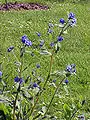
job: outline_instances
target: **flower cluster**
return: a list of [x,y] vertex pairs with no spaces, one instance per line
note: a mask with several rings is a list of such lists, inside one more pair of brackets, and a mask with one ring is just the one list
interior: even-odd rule
[[[71,12],[68,14],[68,22],[71,27],[74,27],[72,26],[76,25],[76,21],[77,21],[75,17],[75,14]],[[61,25],[62,24],[66,23],[64,19],[62,17],[60,20]]]
[[22,36],[22,40],[21,38],[23,44],[25,44],[27,46],[32,46],[32,42],[30,41],[26,35]]
[[75,26],[77,21],[75,17],[75,14],[71,12],[68,16],[69,24],[71,27]]
[[69,26],[74,27],[72,26],[76,25],[76,21],[75,14],[71,12],[68,14],[68,20],[66,21],[65,22],[64,18],[62,18],[58,21],[61,23],[62,29],[61,33],[60,34],[57,38],[57,41],[60,42],[65,39],[61,36],[62,33],[63,35],[63,33]]
[[67,65],[66,69],[66,73],[67,72],[71,74],[77,73],[76,72],[76,65],[74,64],[70,64],[72,65]]
[[23,81],[23,79],[18,77],[17,75],[14,79],[14,81],[18,83],[19,81],[20,85]]
[[14,46],[10,46],[7,51],[7,52],[11,52],[14,48]]
[[57,38],[60,43],[61,41],[65,39],[61,36],[57,36],[59,37]]

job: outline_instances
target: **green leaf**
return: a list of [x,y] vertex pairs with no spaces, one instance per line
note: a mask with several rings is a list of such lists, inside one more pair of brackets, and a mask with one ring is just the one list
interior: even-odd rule
[[33,120],[33,117],[31,116],[30,115],[29,120]]
[[65,71],[61,71],[57,70],[58,71],[54,71],[54,72],[50,74],[53,76],[66,76],[66,72]]
[[42,55],[50,55],[51,57],[52,54],[46,50],[43,50],[39,53]]
[[52,34],[49,34],[49,39],[51,42],[52,38]]
[[80,102],[78,102],[77,105],[77,109],[80,109],[82,106]]
[[60,49],[61,48],[61,44],[58,42],[55,46],[55,53],[57,53]]
[[5,104],[1,103],[0,104],[0,110],[4,111],[5,114],[9,114],[8,108]]
[[66,34],[68,33],[66,29],[63,33]]
[[71,110],[69,106],[65,103],[63,106],[63,108],[65,112],[66,113],[68,113],[66,114],[70,116],[71,114]]

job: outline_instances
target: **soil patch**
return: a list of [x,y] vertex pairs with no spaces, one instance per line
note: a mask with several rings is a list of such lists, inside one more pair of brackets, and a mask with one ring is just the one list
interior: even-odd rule
[[13,10],[11,9],[18,10],[46,10],[50,8],[46,5],[44,5],[37,3],[22,3],[14,2],[14,3],[0,4],[0,9],[1,11],[6,10]]

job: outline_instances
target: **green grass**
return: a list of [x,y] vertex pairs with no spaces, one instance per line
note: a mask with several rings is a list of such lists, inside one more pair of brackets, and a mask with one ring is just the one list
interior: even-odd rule
[[[10,60],[8,64],[8,61],[6,52],[8,47],[12,45],[15,46],[16,53],[17,57],[19,54],[20,40],[21,36],[25,34],[32,40],[36,42],[38,38],[37,37],[35,33],[36,31],[41,32],[44,39],[48,39],[45,35],[47,31],[48,26],[47,26],[49,22],[56,23],[58,23],[60,18],[64,18],[67,19],[67,13],[69,12],[73,12],[76,14],[77,20],[77,26],[73,28],[69,29],[68,34],[64,36],[64,41],[61,43],[62,45],[61,51],[58,53],[57,57],[54,58],[53,68],[52,69],[53,71],[59,69],[65,69],[66,65],[71,63],[75,63],[76,65],[77,71],[77,75],[69,78],[69,83],[68,88],[71,95],[70,96],[71,99],[78,99],[78,101],[81,95],[86,101],[87,101],[84,108],[80,111],[81,115],[83,112],[88,120],[90,119],[90,92],[90,3],[86,4],[85,3],[81,4],[65,3],[54,2],[53,4],[49,2],[45,2],[50,5],[50,9],[45,11],[43,10],[39,11],[39,10],[32,11],[34,10],[28,11],[13,11],[15,10],[9,11],[0,11],[0,62],[4,61],[3,62],[3,74],[10,74],[7,79],[6,81],[10,83],[12,82],[13,84],[13,79],[17,74],[15,67],[13,64],[15,60],[12,56],[12,54],[9,54],[9,58]],[[30,67],[23,73],[23,77],[24,77],[30,73],[32,67],[33,67],[37,64],[35,63],[40,63],[42,67],[41,68],[41,72],[39,71],[42,75],[42,76],[47,75],[49,61],[49,57],[42,56],[38,55],[38,57],[34,56],[36,57],[32,59],[28,53],[26,56],[25,54],[25,61],[24,66],[27,66],[30,62],[32,63]],[[56,107],[57,109],[61,109],[61,105],[58,105],[58,108],[54,103],[56,102],[57,98],[56,98],[51,109]],[[57,115],[59,119],[58,120],[60,119],[61,112],[59,114],[55,111],[55,115]],[[68,96],[66,101],[66,98],[63,98],[65,102],[70,101],[69,100]],[[48,45],[50,43],[49,39],[48,41]],[[53,38],[56,39],[56,36]],[[39,1],[43,3],[41,0]],[[62,92],[65,93],[65,91]],[[27,0],[22,0],[25,1]],[[13,66],[12,68],[10,67]]]

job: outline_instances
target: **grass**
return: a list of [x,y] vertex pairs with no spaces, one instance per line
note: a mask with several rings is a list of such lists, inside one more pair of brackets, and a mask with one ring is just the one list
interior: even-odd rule
[[[57,56],[54,60],[53,71],[59,69],[64,69],[68,63],[75,63],[77,68],[77,75],[69,78],[69,84],[68,89],[71,95],[70,94],[70,99],[80,100],[80,96],[87,101],[84,108],[77,114],[81,114],[84,113],[86,117],[87,120],[89,120],[90,118],[90,67],[90,18],[90,3],[86,4],[84,3],[80,4],[80,3],[76,4],[70,3],[65,3],[53,2],[55,3],[45,2],[51,6],[49,10],[43,11],[45,10],[39,11],[40,10],[32,11],[34,10],[28,11],[13,11],[15,10],[9,11],[0,11],[0,58],[0,62],[4,61],[3,62],[3,72],[5,75],[9,74],[9,75],[6,81],[13,84],[13,79],[16,75],[17,73],[15,69],[15,65],[13,64],[15,59],[14,58],[13,59],[11,54],[9,54],[9,58],[10,60],[8,64],[7,60],[8,61],[6,52],[8,47],[12,45],[15,46],[16,53],[17,57],[19,53],[20,41],[21,36],[25,34],[32,40],[37,42],[38,41],[35,32],[41,32],[43,37],[46,34],[47,30],[47,26],[49,22],[55,23],[57,22],[58,23],[60,18],[64,18],[67,19],[67,13],[71,11],[75,13],[77,18],[77,25],[76,27],[69,30],[67,35],[63,36],[65,40],[61,43],[62,45],[61,51],[59,52]],[[27,76],[31,71],[31,67],[35,67],[36,63],[40,63],[42,67],[41,68],[41,73],[44,77],[43,73],[47,74],[49,61],[49,58],[42,56],[32,58],[28,53],[26,56],[25,54],[25,61],[24,66],[27,66],[30,62],[33,63],[28,70],[23,73],[23,77]],[[58,100],[58,107],[55,103],[57,102],[57,98],[53,101],[53,105],[51,109],[55,109],[56,107],[59,111],[60,110],[62,106],[60,105]],[[70,104],[69,99],[69,97],[68,96],[66,101],[66,97],[62,99]],[[56,114],[60,120],[61,111],[60,113],[56,112],[55,111],[55,116]],[[65,90],[63,90],[62,94],[65,94]],[[43,38],[47,40],[47,37]],[[50,43],[49,39],[47,43]],[[56,36],[53,38],[56,39]],[[43,3],[41,0],[39,1]],[[22,0],[25,1],[27,0]],[[12,68],[10,67],[13,66]]]

